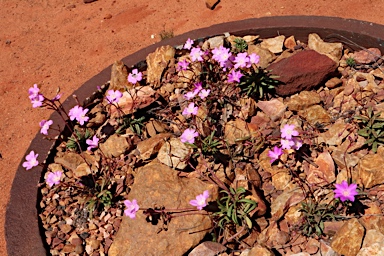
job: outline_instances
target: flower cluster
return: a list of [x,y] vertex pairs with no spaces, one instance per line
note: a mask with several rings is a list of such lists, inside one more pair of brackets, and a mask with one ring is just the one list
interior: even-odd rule
[[70,120],[76,120],[78,121],[80,125],[85,125],[83,124],[89,120],[89,117],[85,115],[89,110],[87,109],[83,109],[83,107],[76,105],[78,106],[76,106],[69,110],[69,114]]
[[29,96],[30,101],[31,99],[32,107],[34,108],[41,107],[43,105],[44,97],[41,93],[40,95],[40,90],[37,85],[38,84],[34,84],[33,87],[29,88],[29,92],[28,90]]
[[286,124],[281,130],[281,139],[280,141],[281,147],[275,146],[272,151],[271,149],[268,153],[269,158],[270,156],[270,162],[272,163],[279,159],[280,157],[283,153],[283,149],[290,150],[298,150],[300,149],[302,145],[302,141],[295,136],[299,136],[299,132],[295,130],[295,125]]
[[196,206],[198,210],[202,210],[207,204],[207,200],[209,197],[209,192],[210,191],[206,190],[202,193],[204,194],[197,195],[195,200],[191,200],[189,203],[193,206]]

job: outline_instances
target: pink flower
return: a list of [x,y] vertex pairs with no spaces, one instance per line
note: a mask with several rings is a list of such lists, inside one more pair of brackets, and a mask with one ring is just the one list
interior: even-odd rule
[[52,102],[60,100],[60,99],[62,95],[63,94],[58,94],[60,93],[56,94],[54,98],[52,98],[51,102],[52,100]]
[[229,60],[232,55],[232,53],[230,53],[230,49],[226,48],[222,46],[218,47],[220,48],[216,48],[212,50],[213,55],[212,58],[213,59],[220,63],[221,68],[222,67],[226,66],[225,63]]
[[29,98],[32,99],[36,97],[39,93],[40,90],[39,89],[37,84],[34,84],[32,88],[31,86],[28,91],[29,95]]
[[194,92],[195,94],[199,93],[202,89],[202,82],[198,82],[194,84]]
[[282,149],[291,149],[295,144],[293,140],[291,140],[281,139],[281,145]]
[[188,92],[182,96],[184,97],[184,98],[188,100],[193,99],[196,95],[197,94],[192,91],[189,92]]
[[189,104],[188,107],[183,110],[182,114],[186,116],[191,115],[196,115],[198,111],[198,107],[195,107],[194,103],[193,102]]
[[198,95],[201,99],[203,99],[207,97],[210,93],[210,89],[206,90],[208,89],[202,89]]
[[87,122],[89,119],[89,117],[85,116],[88,111],[90,110],[86,109],[83,109],[80,105],[79,107],[78,105],[69,110],[70,121],[71,120],[75,120],[75,119],[81,124],[79,125],[84,125],[84,122]]
[[124,95],[118,90],[109,90],[107,91],[108,95],[106,97],[107,101],[111,104],[118,103],[121,98]]
[[268,156],[272,159],[270,159],[270,163],[274,163],[273,162],[279,159],[283,152],[282,153],[282,149],[276,146],[273,149],[268,152]]
[[178,62],[177,65],[177,71],[186,70],[187,70],[188,66],[189,66],[189,62],[186,61],[186,59],[183,60]]
[[190,202],[189,202],[192,206],[196,206],[198,210],[202,210],[207,204],[207,200],[209,197],[209,192],[210,191],[206,190],[202,193],[204,194],[197,195],[195,200],[190,200]]
[[242,68],[246,67],[250,67],[249,59],[250,58],[246,56],[249,55],[245,52],[243,53],[238,53],[236,57],[235,58],[234,62],[237,63],[234,66],[235,70],[236,69],[240,67]]
[[191,49],[194,42],[194,41],[189,38],[188,39],[184,45],[183,48],[186,49],[190,50]]
[[45,121],[47,120],[42,120],[39,124],[39,125],[41,128],[40,133],[45,134],[43,135],[48,135],[48,131],[51,124],[52,126],[53,122],[52,120]]
[[260,60],[260,56],[255,53],[253,53],[249,55],[249,62],[252,64],[258,64]]
[[347,200],[352,201],[352,203],[355,199],[355,196],[358,195],[357,188],[357,184],[354,184],[348,185],[347,181],[344,180],[340,183],[342,184],[335,184],[336,189],[334,190],[335,196],[333,197],[338,198],[343,202]]
[[195,47],[191,49],[190,56],[192,61],[203,61],[202,55],[204,54],[201,50],[200,48],[196,47]]
[[228,74],[228,82],[230,83],[234,82],[238,82],[238,83],[240,82],[240,78],[244,75],[240,73],[242,72],[238,71],[232,70],[232,72]]
[[87,139],[86,142],[87,146],[88,144],[87,150],[90,151],[92,150],[90,149],[96,148],[98,147],[99,137],[98,139],[96,135],[94,135],[92,139]]
[[133,83],[131,84],[136,84],[138,82],[142,80],[142,73],[137,71],[139,70],[137,69],[133,69],[131,73],[128,76],[128,82]]
[[302,147],[303,143],[302,145],[302,140],[299,139],[295,137],[292,138],[292,139],[294,143],[293,149],[294,148],[296,150],[298,150]]
[[34,151],[32,151],[25,157],[26,161],[21,165],[28,170],[29,170],[34,167],[38,165],[39,163],[37,159],[38,155],[39,154],[35,154]]
[[52,185],[57,185],[61,182],[60,181],[62,174],[62,172],[60,171],[55,171],[57,172],[52,172],[48,173],[46,180],[46,182],[49,186],[50,187],[54,186]]
[[137,203],[136,199],[133,199],[132,202],[129,200],[125,200],[124,203],[126,207],[125,211],[124,209],[124,214],[130,218],[133,219],[137,218],[136,217],[136,213],[139,209],[139,205]]
[[287,124],[281,129],[281,137],[286,139],[291,140],[292,138],[292,136],[298,136],[299,134],[295,129],[295,125],[291,125]]
[[41,107],[44,100],[44,99],[43,95],[39,94],[37,95],[34,97],[29,99],[31,99],[32,107],[34,108]]
[[183,133],[180,138],[181,142],[186,143],[186,142],[192,144],[195,142],[195,137],[196,137],[200,134],[193,129],[188,129],[190,128],[186,129]]

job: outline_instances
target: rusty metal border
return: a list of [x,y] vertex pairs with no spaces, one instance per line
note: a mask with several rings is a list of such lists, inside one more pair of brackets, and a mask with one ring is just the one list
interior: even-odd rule
[[[123,62],[129,67],[145,60],[146,56],[160,46],[165,45],[182,45],[188,38],[195,39],[218,35],[228,32],[235,35],[242,36],[250,34],[257,34],[264,38],[273,37],[279,35],[293,36],[303,42],[307,42],[308,33],[317,33],[326,41],[337,41],[342,42],[354,49],[361,49],[361,47],[377,47],[384,53],[384,26],[382,25],[358,20],[319,16],[281,16],[279,17],[272,17],[256,18],[219,24],[189,32],[154,44],[124,58]],[[37,184],[42,179],[41,173],[44,168],[38,166],[31,171],[26,171],[22,166],[23,158],[19,165],[12,185],[10,201],[6,209],[5,232],[8,255],[31,255],[35,256],[44,255],[49,255],[43,241],[44,234],[39,225],[38,214],[38,193]],[[110,78],[111,65],[86,82],[72,94],[76,94],[81,103],[96,91],[97,86],[105,84]],[[39,159],[46,159],[49,151],[52,146],[52,142],[43,139],[42,134],[38,133],[30,144],[25,156],[32,150],[39,154]],[[64,108],[69,109],[76,104],[72,97],[68,97],[64,103]],[[63,122],[55,112],[49,117],[57,124],[64,128]]]

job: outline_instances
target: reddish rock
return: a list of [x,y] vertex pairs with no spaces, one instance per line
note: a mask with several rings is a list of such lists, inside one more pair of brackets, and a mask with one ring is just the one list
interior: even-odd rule
[[284,83],[276,87],[276,93],[281,96],[288,96],[304,90],[310,90],[318,85],[336,70],[337,64],[332,59],[313,50],[306,50],[293,55],[278,62],[272,64],[267,67],[267,70],[271,70],[271,74],[279,76],[278,80]]
[[357,64],[368,64],[377,61],[381,56],[381,51],[377,48],[367,48],[369,49],[359,51],[352,54],[352,56]]

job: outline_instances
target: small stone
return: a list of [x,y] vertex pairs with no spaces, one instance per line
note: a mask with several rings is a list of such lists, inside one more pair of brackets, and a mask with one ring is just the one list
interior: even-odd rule
[[147,71],[147,82],[149,83],[156,88],[156,86],[160,84],[161,77],[165,68],[167,67],[170,60],[174,58],[175,52],[175,48],[169,45],[165,45],[167,46],[162,46],[156,49],[155,52],[149,54],[146,58],[147,66],[148,64]]
[[325,83],[325,85],[326,87],[331,89],[335,88],[343,83],[343,82],[340,78],[334,77],[332,78]]
[[122,92],[127,88],[130,86],[127,80],[128,76],[128,72],[127,68],[124,63],[120,60],[116,60],[112,66],[111,70],[110,87],[108,87],[112,90],[118,90]]
[[227,248],[224,246],[222,244],[209,241],[205,241],[194,248],[188,255],[189,256],[213,256],[217,255],[222,252],[226,250]]
[[[210,49],[219,48],[219,47],[224,45],[224,41],[225,37],[223,36],[215,36],[217,37],[208,38],[210,39],[206,40],[201,48],[204,50]],[[214,1],[216,0],[212,0]]]
[[275,254],[267,248],[261,245],[257,245],[252,248],[251,249],[245,256],[274,256]]
[[64,224],[59,226],[60,230],[66,234],[70,232],[72,230],[72,226],[67,224]]
[[313,50],[321,54],[323,54],[327,56],[331,59],[336,63],[338,64],[340,59],[341,59],[343,46],[342,43],[329,43],[325,42],[321,39],[319,35],[318,35],[314,33],[308,35],[308,47]]
[[154,136],[150,138],[140,142],[137,145],[137,150],[138,150],[140,154],[140,158],[143,160],[147,160],[152,156],[158,152],[165,142],[166,140],[172,136],[172,134],[168,133],[161,133],[159,134]]
[[356,255],[359,251],[362,243],[365,231],[363,226],[359,222],[356,218],[353,218],[344,223],[344,225],[340,228],[332,239],[331,246],[336,252],[343,255],[348,256]]
[[98,0],[83,0],[84,3],[91,3],[96,1]]
[[291,190],[285,191],[281,194],[274,200],[273,201],[271,205],[271,215],[273,220],[278,220],[288,211],[289,207],[294,206],[301,202],[306,197],[302,194],[304,193],[298,189],[295,189]]
[[299,115],[303,117],[313,126],[314,126],[317,124],[329,124],[331,120],[330,116],[328,113],[322,106],[318,105],[315,105],[301,111],[299,111]]
[[66,244],[63,248],[61,252],[64,253],[70,253],[75,251],[76,248],[77,247],[71,244]]
[[233,145],[236,144],[238,139],[242,139],[246,137],[251,136],[251,137],[256,134],[256,130],[252,130],[252,126],[246,122],[240,119],[236,119],[235,121],[230,121],[226,123],[224,131],[224,138],[229,145]]
[[383,173],[382,168],[384,165],[384,159],[381,155],[377,154],[368,154],[361,159],[358,165],[358,167],[360,179],[362,183],[365,188],[370,188],[376,185],[378,185],[384,183],[384,171]]
[[104,19],[111,19],[112,18],[112,14],[108,13],[110,14],[106,14],[104,17]]
[[286,105],[281,101],[283,100],[275,99],[271,99],[273,100],[265,101],[258,101],[257,103],[257,107],[261,109],[266,115],[270,117],[272,121],[275,121],[281,118],[283,115],[286,109]]
[[310,165],[310,169],[305,172],[307,176],[306,180],[311,184],[314,186],[322,186],[333,182],[336,180],[335,171],[335,165],[333,160],[329,152],[325,151],[320,154],[319,155],[315,160],[315,164],[319,167],[315,167],[314,165]]
[[110,136],[104,143],[100,143],[99,146],[101,150],[106,156],[110,158],[113,157],[117,157],[127,151],[131,148],[131,144],[129,143],[125,137],[120,136],[116,134]]
[[284,45],[287,49],[294,50],[297,44],[294,36],[293,35],[285,39],[284,44]]
[[281,53],[283,50],[283,48],[285,37],[284,35],[282,35],[272,38],[264,39],[260,44],[261,47],[267,49],[271,52],[276,54],[277,53]]
[[381,53],[380,49],[376,48],[370,48],[354,52],[351,56],[355,61],[358,64],[367,64],[372,63],[376,61],[381,57]]
[[293,111],[297,111],[302,110],[319,103],[321,102],[321,98],[319,94],[317,92],[311,91],[303,91],[298,94],[292,95],[287,103],[287,106],[289,110]]
[[214,9],[220,1],[221,0],[206,0],[206,7],[209,9],[214,10]]
[[265,49],[258,45],[249,45],[248,48],[248,54],[250,54],[254,53],[260,56],[260,62],[257,64],[262,68],[266,68],[276,57],[272,52],[267,49]]
[[172,168],[182,170],[187,166],[187,156],[192,153],[192,148],[188,147],[182,142],[181,142],[180,138],[171,138],[170,141],[164,143],[160,149],[157,158],[160,162]]

